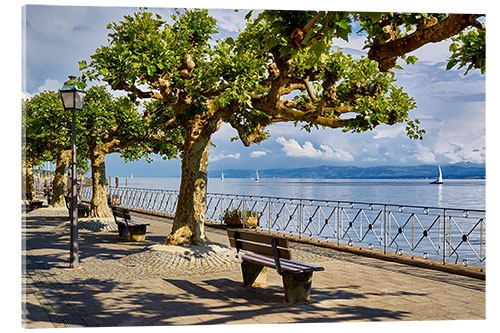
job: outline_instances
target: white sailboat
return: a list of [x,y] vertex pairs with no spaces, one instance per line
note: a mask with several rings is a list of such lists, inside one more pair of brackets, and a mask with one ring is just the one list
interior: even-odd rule
[[429,183],[432,184],[443,184],[442,172],[440,166],[438,166],[439,174],[437,179]]
[[260,181],[258,170],[256,170],[256,176],[255,181],[258,182]]
[[221,181],[224,181],[224,175],[222,171],[221,174]]
[[133,173],[131,173],[130,178],[131,179],[133,179],[134,175],[133,177]]

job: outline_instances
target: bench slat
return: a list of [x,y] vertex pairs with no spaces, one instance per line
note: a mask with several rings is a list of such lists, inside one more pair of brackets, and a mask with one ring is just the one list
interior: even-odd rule
[[[239,239],[229,238],[230,245],[238,249],[243,250],[249,251],[273,257],[273,253],[272,246],[269,244],[257,243],[251,242],[244,240]],[[278,254],[280,258],[291,259],[291,252],[289,248],[278,247]]]
[[[250,253],[246,254],[242,254],[241,256],[244,261],[246,261],[273,268],[276,268],[276,266],[273,258],[262,256],[257,256],[256,257],[254,253]],[[281,267],[282,271],[288,272],[296,274],[304,272],[304,270],[293,266],[290,266],[284,263],[281,263]]]
[[312,268],[315,271],[323,271],[324,269],[324,267],[312,264],[308,264],[306,263],[300,262],[293,260],[285,259],[283,259],[281,260],[291,264],[302,265],[304,265],[308,267],[308,268]]
[[[325,269],[321,266],[313,265],[293,260],[284,259],[280,259],[280,264],[282,269],[284,269],[284,267],[292,268],[300,271],[301,272],[305,272],[320,271]],[[245,257],[250,257],[262,260],[267,260],[272,261],[274,266],[274,259],[272,258],[253,253],[249,254],[245,253]]]
[[132,221],[127,221],[128,224],[134,226],[144,225],[149,226],[150,224],[148,223],[139,221],[131,220]]
[[[249,231],[232,229],[227,229],[227,233],[229,238],[236,238],[257,243],[266,243],[271,244],[271,241],[274,237],[276,240],[276,244],[278,247],[289,248],[289,243],[287,238],[279,236],[275,236],[267,234],[262,233],[258,233]],[[234,235],[237,234],[237,237]]]

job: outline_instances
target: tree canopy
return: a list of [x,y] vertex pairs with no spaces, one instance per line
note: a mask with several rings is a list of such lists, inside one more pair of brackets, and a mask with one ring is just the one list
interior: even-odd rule
[[[114,89],[128,92],[131,98],[157,100],[159,104],[149,109],[148,115],[161,130],[154,135],[157,141],[173,142],[167,137],[172,130],[181,132],[174,136],[183,153],[181,191],[173,230],[167,241],[175,243],[203,241],[203,209],[184,212],[182,207],[203,206],[210,137],[224,121],[238,131],[238,137],[245,146],[263,141],[268,135],[267,126],[280,122],[292,122],[307,130],[316,127],[340,128],[344,131],[361,132],[372,129],[381,124],[405,123],[408,137],[418,139],[425,133],[418,121],[410,118],[409,111],[415,108],[415,101],[398,86],[392,69],[400,58],[411,64],[418,59],[407,54],[421,46],[455,36],[449,68],[454,66],[484,69],[485,61],[481,29],[477,20],[482,15],[461,15],[396,13],[361,13],[314,11],[287,11],[265,10],[252,19],[249,11],[247,26],[236,38],[226,38],[210,42],[212,35],[217,31],[215,19],[211,18],[206,10],[177,10],[170,25],[158,15],[144,9],[125,17],[123,21],[109,23],[108,45],[99,47],[91,57],[90,64],[83,60],[80,64],[84,79],[102,79]],[[355,58],[335,46],[335,38],[347,39],[357,28],[366,38],[367,57]]]

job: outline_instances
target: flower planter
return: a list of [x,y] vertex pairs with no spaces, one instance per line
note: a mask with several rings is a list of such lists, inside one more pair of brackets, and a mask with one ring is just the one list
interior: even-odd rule
[[245,227],[250,228],[256,228],[260,226],[260,218],[256,217],[248,217],[246,222]]
[[224,222],[228,227],[237,228],[257,228],[260,224],[260,218],[256,217],[247,217],[246,223],[244,225],[242,217],[237,216],[228,216],[224,218]]
[[224,218],[224,223],[229,227],[238,228],[242,228],[243,226],[243,224],[240,217],[238,216],[230,216]]

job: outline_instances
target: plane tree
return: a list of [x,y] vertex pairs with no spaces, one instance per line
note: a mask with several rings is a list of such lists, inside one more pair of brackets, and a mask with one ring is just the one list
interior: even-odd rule
[[[420,139],[425,132],[409,116],[409,111],[416,107],[415,101],[396,84],[392,68],[398,65],[398,59],[411,63],[417,59],[406,54],[421,46],[455,36],[476,24],[480,15],[454,15],[293,11],[263,11],[253,20],[249,12],[247,27],[235,38],[220,39],[211,44],[209,39],[216,31],[216,21],[204,10],[176,11],[171,25],[157,15],[143,9],[132,15],[125,16],[123,21],[109,23],[108,44],[97,49],[89,62],[80,62],[85,78],[95,79],[100,78],[114,89],[128,92],[132,98],[158,100],[162,107],[149,110],[149,116],[157,120],[162,130],[155,135],[157,139],[172,130],[181,130],[182,176],[176,213],[172,230],[165,240],[166,244],[182,245],[203,244],[207,242],[204,229],[208,156],[211,137],[223,122],[230,124],[238,132],[238,138],[245,146],[260,142],[268,137],[267,126],[280,122],[292,122],[308,131],[315,127],[357,132],[371,130],[381,124],[406,124],[407,135],[411,138]],[[366,38],[368,57],[355,58],[341,50],[333,48],[336,37],[347,39],[357,23]],[[456,63],[449,66],[468,64],[471,60],[459,54],[466,44],[457,40]]]
[[[31,174],[32,168],[44,162],[55,162],[56,165],[54,175],[52,197],[49,206],[54,207],[65,206],[65,197],[67,190],[67,178],[69,167],[71,160],[71,113],[65,110],[58,92],[50,91],[44,91],[26,100],[23,104],[23,122],[25,137],[23,144],[24,154],[24,162],[26,166],[27,173]],[[78,169],[82,171],[86,168],[87,154],[86,145],[82,144],[81,138],[77,138],[78,142],[77,147],[78,165]],[[28,175],[26,193],[32,191],[31,179]],[[76,126],[77,131],[81,131],[81,123],[77,122]]]
[[[80,134],[84,139],[88,148],[93,192],[91,202],[90,217],[110,217],[112,214],[107,202],[107,188],[105,162],[106,155],[113,153],[120,153],[121,157],[128,161],[136,160],[147,155],[154,150],[147,144],[150,133],[147,126],[148,122],[144,117],[144,113],[139,111],[138,104],[127,97],[113,97],[105,86],[94,86],[88,89],[83,108],[79,117],[82,124],[82,130]],[[156,145],[157,149],[161,148],[163,153],[169,156],[169,152],[165,145],[160,146]]]

